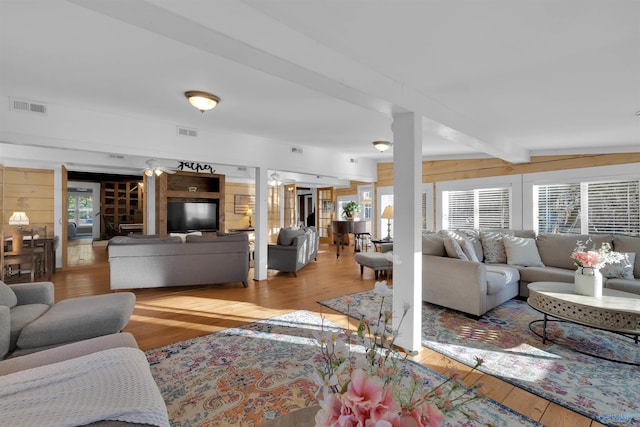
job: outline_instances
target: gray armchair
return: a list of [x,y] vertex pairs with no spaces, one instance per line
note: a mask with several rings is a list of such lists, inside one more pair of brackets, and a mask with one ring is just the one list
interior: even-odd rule
[[64,344],[118,332],[128,323],[135,304],[135,294],[126,292],[67,299],[54,304],[54,285],[50,282],[39,282],[8,285],[0,280],[0,358],[25,354]]
[[281,229],[278,238],[277,245],[268,245],[268,268],[277,270],[283,272],[290,272],[297,277],[297,272],[305,266],[312,260],[316,260],[319,243],[319,237],[314,226],[300,229],[285,228]]

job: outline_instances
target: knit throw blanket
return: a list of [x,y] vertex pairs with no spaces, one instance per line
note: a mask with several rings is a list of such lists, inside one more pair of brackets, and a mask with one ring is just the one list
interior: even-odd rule
[[83,425],[102,420],[111,420],[160,426],[169,426],[166,406],[151,375],[148,363],[143,352],[135,348],[114,348],[61,362],[22,371],[0,377],[0,418],[2,425],[21,426],[43,426],[47,425],[68,426]]

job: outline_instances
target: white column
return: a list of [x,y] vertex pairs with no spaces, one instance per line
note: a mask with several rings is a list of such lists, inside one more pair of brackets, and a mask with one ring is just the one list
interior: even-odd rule
[[255,201],[254,226],[255,230],[254,255],[254,280],[265,280],[267,277],[267,246],[268,240],[267,236],[268,214],[268,179],[266,166],[256,168],[255,183]]
[[147,187],[145,193],[146,198],[144,202],[146,205],[146,216],[147,234],[154,234],[159,233],[159,230],[156,230],[156,177],[154,173],[153,175],[147,177],[146,182]]
[[421,185],[422,163],[422,122],[420,116],[414,113],[400,113],[394,115],[393,129],[394,141],[394,208],[393,212],[394,230],[394,256],[398,257],[400,264],[394,265],[393,278],[393,328],[397,331],[404,304],[408,303],[411,307],[399,329],[399,334],[396,343],[407,351],[421,351],[422,264],[421,243]]

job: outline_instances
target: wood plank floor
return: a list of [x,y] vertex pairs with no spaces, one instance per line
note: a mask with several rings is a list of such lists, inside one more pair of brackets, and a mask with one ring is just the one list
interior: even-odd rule
[[[353,248],[349,248],[340,258],[336,259],[334,246],[321,245],[317,262],[313,262],[297,273],[298,277],[269,270],[268,279],[259,282],[251,281],[248,288],[243,288],[241,284],[227,284],[206,286],[135,290],[137,301],[133,316],[125,330],[132,333],[136,338],[141,349],[146,350],[231,327],[295,310],[308,310],[323,315],[328,319],[345,327],[349,321],[342,315],[319,305],[316,301],[372,288],[375,281],[371,270],[366,268],[363,278],[353,257]],[[451,365],[465,374],[467,383],[479,381],[483,383],[489,397],[547,426],[604,426],[599,423],[488,375],[476,372],[468,374],[470,368],[449,359],[434,351],[424,348],[415,359],[431,369],[445,373]],[[57,301],[71,297],[109,293],[109,274],[105,247],[95,247],[93,258],[95,262],[90,265],[73,267],[56,273],[53,278]],[[84,258],[91,257],[85,253]]]

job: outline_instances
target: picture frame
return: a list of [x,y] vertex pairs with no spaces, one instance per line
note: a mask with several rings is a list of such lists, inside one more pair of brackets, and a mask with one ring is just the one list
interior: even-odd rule
[[234,213],[242,215],[246,214],[247,210],[250,209],[255,212],[255,195],[244,195],[236,194],[234,197]]

